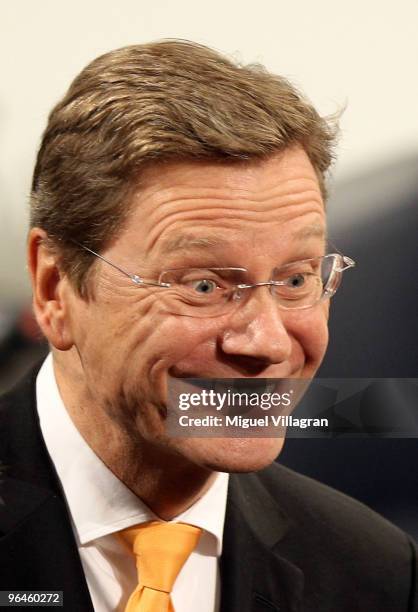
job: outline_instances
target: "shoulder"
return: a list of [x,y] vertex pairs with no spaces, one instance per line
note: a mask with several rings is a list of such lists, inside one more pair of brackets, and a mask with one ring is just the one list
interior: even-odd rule
[[[240,476],[248,479],[246,489],[269,495],[277,509],[276,520],[270,512],[269,520],[282,521],[283,513],[288,519],[288,530],[276,546],[276,551],[303,571],[305,576],[307,596],[314,601],[319,597],[318,593],[326,593],[327,600],[338,602],[340,594],[352,592],[351,597],[359,596],[365,601],[374,593],[378,593],[381,601],[398,601],[400,610],[414,610],[412,602],[416,586],[417,551],[412,539],[400,529],[360,502],[323,484],[275,463],[260,472]],[[263,515],[260,511],[258,520],[263,521]],[[318,606],[325,605],[318,599]]]
[[2,423],[6,423],[10,419],[16,418],[16,413],[21,411],[30,404],[31,405],[35,403],[36,385],[36,378],[42,365],[42,361],[40,361],[30,368],[26,373],[11,389],[4,393],[0,393],[0,418]]
[[35,424],[36,398],[36,377],[40,364],[35,367],[10,390],[6,393],[0,396],[0,437],[5,445],[2,448],[2,456],[0,460],[4,460],[8,453],[16,450],[17,446],[27,441],[28,437],[32,436]]
[[21,486],[39,486],[47,488],[51,486],[51,482],[55,483],[55,479],[51,480],[53,469],[44,442],[40,426],[36,403],[36,380],[39,369],[42,364],[38,362],[18,383],[13,389],[0,397],[0,438],[1,442],[0,461],[0,484],[4,485],[3,478],[15,480]]
[[387,520],[362,503],[330,487],[281,465],[276,463],[254,475],[276,501],[282,510],[288,515],[295,526],[304,532],[310,532],[314,529],[321,533],[326,533],[333,543],[343,545],[346,551],[356,544],[360,549],[365,550],[366,544],[380,547],[386,544],[390,544],[392,553],[404,545],[407,540],[405,533]]

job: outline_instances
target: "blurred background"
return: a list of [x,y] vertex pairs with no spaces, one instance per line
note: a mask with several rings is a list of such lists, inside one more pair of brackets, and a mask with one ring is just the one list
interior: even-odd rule
[[[121,0],[117,4],[106,0],[64,2],[16,0],[0,7],[2,75],[0,94],[0,390],[6,389],[47,351],[31,314],[29,287],[25,263],[25,242],[28,212],[28,192],[36,153],[49,110],[65,92],[71,80],[90,60],[112,48],[169,37],[187,38],[208,45],[245,63],[261,62],[270,70],[286,76],[307,94],[321,114],[331,114],[344,107],[337,164],[334,169],[329,207],[330,236],[339,249],[358,261],[357,269],[348,272],[332,306],[330,346],[320,374],[331,377],[417,378],[418,362],[418,133],[416,61],[418,57],[418,3],[414,0],[401,0],[395,4],[374,0],[339,3],[329,0],[285,2],[281,0],[244,3],[240,0],[202,2],[155,0],[151,3]],[[416,439],[306,440],[290,439],[279,460],[359,498],[418,536],[418,456]]]

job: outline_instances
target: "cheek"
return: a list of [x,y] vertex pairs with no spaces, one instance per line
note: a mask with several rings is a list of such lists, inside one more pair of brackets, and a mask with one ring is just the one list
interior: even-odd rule
[[139,365],[141,377],[148,380],[153,384],[165,377],[165,372],[172,370],[178,363],[193,360],[204,360],[210,353],[209,347],[215,344],[217,324],[206,320],[189,317],[183,317],[158,313],[153,317],[145,317],[143,322],[137,325],[129,348],[125,350],[125,356],[128,351],[131,356],[135,356],[135,360]]
[[200,372],[213,357],[216,333],[213,328],[215,324],[199,319],[171,316],[162,321],[160,326],[139,350],[139,357],[142,362],[142,367],[138,377],[141,381],[141,387],[144,394],[144,399],[150,400],[154,405],[167,405],[169,376],[177,376],[195,371]]
[[325,354],[328,343],[328,303],[320,304],[315,308],[297,313],[297,318],[293,320],[292,325],[288,328],[304,353],[305,361],[306,375],[311,377],[319,366]]
[[160,331],[164,344],[155,348],[156,357],[160,359],[159,363],[155,366],[153,373],[157,372],[158,376],[165,378],[166,373],[176,377],[194,373],[199,376],[199,373],[213,369],[213,363],[216,352],[217,341],[216,340],[219,333],[219,320],[187,317],[171,317]]
[[207,319],[187,317],[172,317],[164,321],[160,331],[165,347],[165,353],[171,365],[175,365],[179,360],[187,359],[189,356],[198,355],[203,358],[208,355],[208,350],[210,346],[216,346],[216,341],[218,325],[215,321],[211,321]]
[[137,371],[145,367],[152,355],[152,347],[158,345],[158,338],[163,321],[156,308],[151,302],[146,300],[139,302],[122,295],[119,299],[113,296],[113,301],[99,298],[85,307],[83,312],[75,313],[76,343],[81,359],[85,375],[89,380],[106,387],[111,387],[113,383],[124,378],[126,374]]

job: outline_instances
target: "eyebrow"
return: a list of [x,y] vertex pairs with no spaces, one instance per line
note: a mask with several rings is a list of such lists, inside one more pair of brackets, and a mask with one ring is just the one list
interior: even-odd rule
[[325,238],[327,234],[324,226],[317,224],[306,226],[299,229],[292,233],[292,237],[299,240],[306,239],[314,237]]
[[212,236],[198,237],[187,234],[183,234],[164,241],[161,246],[161,250],[165,255],[179,250],[186,250],[192,248],[205,250],[209,250],[215,247],[225,247],[229,245],[230,242],[217,236]]
[[[166,239],[160,247],[163,254],[169,254],[181,250],[187,250],[192,248],[196,249],[209,251],[215,247],[224,248],[230,246],[230,241],[214,235],[210,235],[202,237],[197,237],[190,234],[182,234],[177,236]],[[315,237],[326,238],[326,231],[324,227],[318,224],[313,224],[299,229],[292,233],[292,238],[299,240]]]

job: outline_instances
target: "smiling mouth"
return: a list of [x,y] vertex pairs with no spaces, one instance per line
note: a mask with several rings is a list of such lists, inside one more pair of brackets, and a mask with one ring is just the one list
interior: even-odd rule
[[176,371],[175,367],[168,370],[168,376],[172,378],[177,378],[182,379],[182,378],[203,380],[207,379],[208,381],[220,379],[236,379],[243,380],[241,379],[260,380],[274,380],[296,378],[301,378],[301,373],[303,369],[303,365],[292,369],[292,371],[279,376],[271,377],[273,376],[260,376],[248,374],[247,375],[235,372],[236,370],[232,372],[221,372],[214,374],[207,374],[200,372],[193,371],[185,372],[180,372]]
[[281,393],[287,390],[289,385],[288,381],[291,377],[270,378],[234,376],[235,377],[203,377],[190,373],[179,376],[169,375],[175,385],[176,380],[180,383],[181,379],[185,381],[185,385],[191,389],[213,391],[217,393],[224,393],[229,390],[250,395],[251,394],[261,395],[265,393],[270,394],[277,393]]

